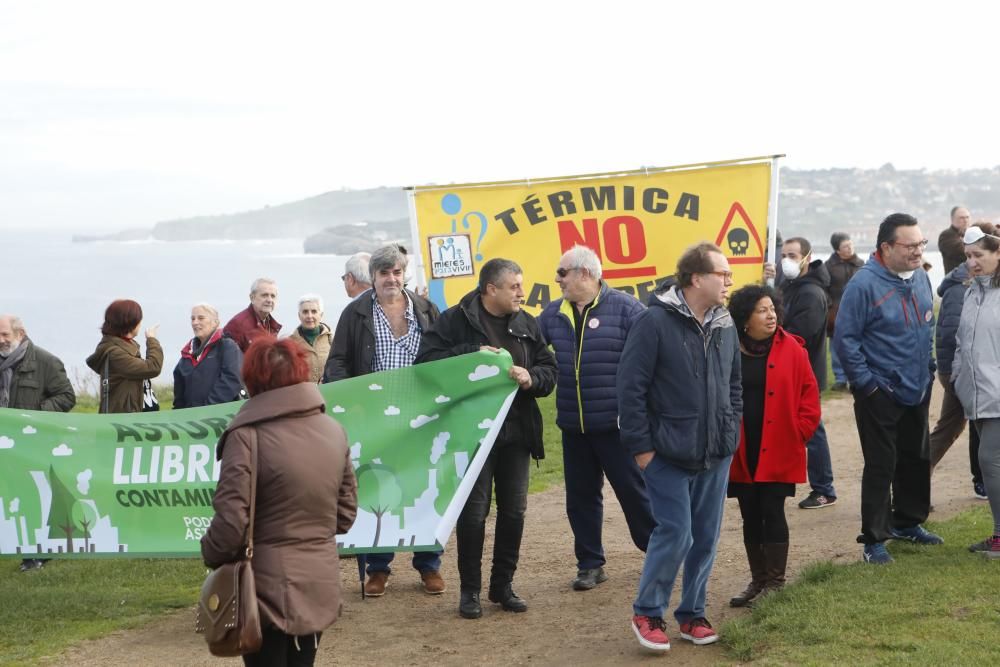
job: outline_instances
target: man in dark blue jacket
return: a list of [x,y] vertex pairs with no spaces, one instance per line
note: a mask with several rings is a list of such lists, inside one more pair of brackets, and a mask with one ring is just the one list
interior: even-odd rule
[[897,212],[887,217],[878,228],[876,251],[845,288],[835,324],[834,342],[854,397],[854,408],[864,460],[861,496],[862,529],[857,541],[864,545],[864,562],[883,564],[893,562],[883,543],[889,539],[901,539],[921,544],[941,544],[941,538],[923,528],[930,506],[930,467],[928,445],[928,408],[936,365],[932,355],[934,318],[931,283],[922,267],[922,252],[927,243],[914,217]]
[[652,650],[669,650],[663,618],[679,568],[684,567],[683,597],[674,615],[680,625],[681,637],[701,646],[719,640],[705,616],[706,586],[716,553],[731,459],[738,445],[743,403],[738,336],[731,317],[723,305],[733,281],[728,262],[718,246],[704,241],[684,251],[677,265],[678,284],[651,296],[648,308],[633,323],[622,355],[617,377],[622,444],[631,452],[644,475],[656,525],[650,538],[631,624],[641,645]]
[[[946,275],[937,291],[941,301],[935,335],[935,347],[938,377],[944,391],[939,419],[930,434],[929,441],[931,472],[962,433],[966,425],[964,409],[955,393],[951,381],[952,365],[956,348],[956,337],[966,291],[971,277],[967,265],[963,262]],[[985,500],[987,496],[978,459],[979,437],[977,429],[969,427],[969,453],[974,495]]]
[[610,287],[601,279],[602,269],[599,257],[589,247],[577,245],[562,256],[555,276],[564,297],[552,301],[540,315],[539,324],[543,334],[555,351],[559,371],[556,397],[558,425],[562,432],[567,515],[573,532],[578,573],[571,586],[576,590],[588,590],[608,579],[603,567],[606,561],[602,543],[603,503],[602,489],[605,474],[623,510],[633,542],[645,552],[654,523],[642,475],[633,457],[620,443],[616,375],[620,357],[632,322],[645,308],[633,297]]

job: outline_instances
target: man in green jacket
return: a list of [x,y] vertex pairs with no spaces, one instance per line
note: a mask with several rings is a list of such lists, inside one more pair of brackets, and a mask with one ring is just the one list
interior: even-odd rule
[[[74,390],[67,376],[62,362],[52,354],[34,345],[28,337],[20,319],[12,315],[0,315],[0,408],[64,412],[68,412],[75,405],[76,399]],[[22,572],[41,568],[46,561],[41,559],[24,559],[20,567]]]

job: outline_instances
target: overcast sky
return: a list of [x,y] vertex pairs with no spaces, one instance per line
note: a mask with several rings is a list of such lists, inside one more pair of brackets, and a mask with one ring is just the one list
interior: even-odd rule
[[0,229],[60,226],[81,230],[144,227],[162,219],[254,209],[337,189],[550,176],[786,153],[785,165],[800,168],[839,167],[966,168],[1000,165],[996,76],[998,9],[989,3],[765,2],[405,2],[59,2],[0,0]]

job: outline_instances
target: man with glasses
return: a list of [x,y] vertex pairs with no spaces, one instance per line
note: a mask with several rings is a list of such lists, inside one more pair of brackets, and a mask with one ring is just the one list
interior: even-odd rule
[[[783,329],[803,339],[820,392],[827,388],[827,319],[829,307],[830,276],[822,260],[812,260],[811,243],[801,236],[786,239],[781,248],[781,265],[785,279],[780,286],[784,310]],[[811,489],[809,495],[798,504],[801,509],[824,509],[836,503],[836,496],[829,444],[822,419],[815,432],[807,443],[808,461],[808,479]]]
[[894,561],[884,546],[887,539],[898,539],[926,545],[941,544],[944,540],[922,527],[930,507],[930,478],[928,408],[936,365],[932,354],[934,318],[931,284],[922,266],[922,255],[927,243],[914,216],[896,212],[884,220],[878,230],[876,251],[848,284],[843,295],[835,326],[834,343],[854,395],[854,410],[865,463],[862,480],[861,501],[862,529],[857,541],[864,545],[863,556],[866,563],[885,564]]
[[618,422],[616,371],[631,323],[644,309],[638,299],[610,287],[603,279],[600,259],[592,249],[578,244],[563,255],[556,271],[556,281],[564,295],[548,304],[538,320],[542,333],[555,351],[559,372],[556,393],[557,423],[562,433],[567,516],[574,536],[577,575],[571,585],[574,590],[586,591],[607,580],[604,568],[606,561],[602,543],[603,505],[602,489],[606,475],[623,510],[633,543],[645,552],[654,523],[642,475],[633,457],[621,446]]
[[677,284],[657,291],[649,300],[649,307],[632,324],[621,357],[617,377],[622,442],[643,472],[656,525],[650,537],[630,625],[642,647],[661,652],[670,648],[663,618],[679,568],[684,567],[683,595],[674,615],[679,623],[681,637],[699,646],[717,641],[718,636],[705,616],[706,590],[718,543],[731,459],[739,441],[742,412],[741,362],[737,331],[724,304],[733,281],[728,262],[717,245],[703,241],[685,250],[677,264]]
[[351,256],[345,264],[344,273],[341,277],[346,292],[351,299],[355,298],[372,287],[371,280],[369,273],[369,263],[371,255],[366,252],[360,252]]

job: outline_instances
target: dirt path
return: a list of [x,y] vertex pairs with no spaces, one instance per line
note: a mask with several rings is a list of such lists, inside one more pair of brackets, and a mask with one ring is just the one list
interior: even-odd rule
[[[642,652],[629,628],[631,605],[642,564],[642,554],[632,546],[618,503],[609,497],[605,517],[605,543],[610,581],[584,594],[568,588],[575,571],[571,534],[565,516],[563,489],[557,488],[530,497],[521,563],[514,587],[531,605],[527,614],[507,614],[488,604],[480,621],[463,620],[457,616],[458,581],[453,540],[448,546],[442,571],[451,590],[435,599],[420,592],[418,577],[405,559],[397,568],[384,598],[360,601],[356,569],[353,559],[344,562],[345,611],[343,617],[323,638],[316,664],[440,665],[627,664],[656,657]],[[824,417],[831,445],[839,502],[827,510],[802,511],[788,502],[792,548],[788,563],[792,579],[807,562],[828,559],[838,563],[856,562],[861,554],[855,540],[859,527],[861,457],[850,398],[839,396],[824,403]],[[223,660],[210,657],[200,637],[194,634],[192,609],[167,616],[147,627],[79,644],[52,661],[61,665],[220,665]],[[741,542],[739,511],[734,500],[728,500],[718,555],[709,587],[708,614],[714,624],[746,611],[730,609],[726,601],[745,586],[748,573]],[[968,469],[967,438],[963,436],[937,469],[934,479],[934,519],[943,519],[975,504]],[[675,625],[668,621],[668,633],[673,641],[668,661],[700,665],[726,663],[726,657],[720,646],[695,647],[679,639]],[[930,420],[933,426],[939,407],[940,391],[936,393]],[[237,659],[227,659],[228,664],[241,664]]]

